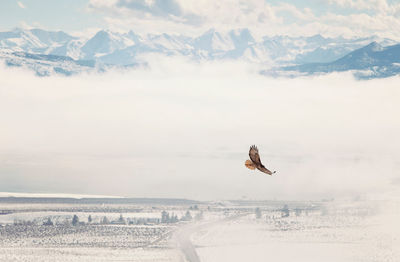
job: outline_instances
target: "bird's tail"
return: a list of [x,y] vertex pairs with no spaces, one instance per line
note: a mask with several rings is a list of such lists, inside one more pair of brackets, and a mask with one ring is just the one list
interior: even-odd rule
[[253,170],[256,168],[254,164],[251,160],[246,160],[245,162],[245,166],[250,169]]

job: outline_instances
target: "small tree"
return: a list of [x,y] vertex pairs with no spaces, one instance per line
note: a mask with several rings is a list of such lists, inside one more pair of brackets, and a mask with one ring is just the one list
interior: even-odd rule
[[190,205],[189,210],[198,210],[198,208],[199,210],[198,205],[193,205],[195,206],[191,206]]
[[175,223],[179,221],[178,216],[173,213],[172,214],[170,218],[170,222],[169,220],[170,223]]
[[123,215],[121,213],[120,216],[118,220],[118,223],[123,224],[125,224],[126,223],[124,217],[123,219]]
[[48,226],[53,226],[53,221],[52,223],[50,216],[47,221],[43,223],[43,225]]
[[169,223],[170,218],[169,217],[169,213],[165,211],[162,211],[161,216],[161,223]]
[[90,214],[88,217],[88,223],[90,224],[92,222],[92,218]]
[[109,224],[109,221],[106,216],[104,216],[101,221],[101,224]]
[[192,216],[189,210],[188,210],[185,215],[184,218],[184,220],[188,221],[192,220]]
[[289,217],[289,213],[290,215],[289,210],[289,209],[287,205],[285,204],[282,210],[281,209],[282,213],[281,216],[284,217]]
[[260,208],[257,207],[255,210],[255,215],[257,219],[260,219],[262,217],[262,213],[260,209]]
[[73,217],[72,221],[72,225],[75,226],[77,226],[79,223],[79,219],[77,215],[75,214]]

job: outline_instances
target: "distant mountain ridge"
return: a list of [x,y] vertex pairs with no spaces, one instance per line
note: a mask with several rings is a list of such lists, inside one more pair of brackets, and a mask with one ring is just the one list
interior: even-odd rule
[[335,72],[352,71],[356,71],[356,76],[360,78],[365,78],[365,79],[381,77],[388,77],[396,75],[400,73],[400,44],[393,45],[385,47],[375,42],[373,42],[368,45],[352,52],[337,60],[327,63],[313,63],[294,66],[283,67],[282,70],[287,71],[299,72],[308,74],[323,73]]
[[[44,76],[54,74],[72,75],[84,71],[105,71],[111,67],[121,67],[142,65],[146,63],[142,58],[149,54],[160,54],[168,56],[184,56],[196,61],[221,60],[242,60],[259,64],[267,68],[273,68],[275,73],[292,71],[300,74],[309,73],[318,73],[335,71],[358,70],[376,66],[379,60],[380,66],[395,68],[387,63],[393,64],[400,61],[393,59],[383,59],[384,53],[379,53],[378,49],[386,49],[398,43],[390,39],[374,37],[347,39],[341,37],[333,38],[326,38],[320,35],[308,37],[268,36],[256,39],[249,29],[244,28],[221,32],[211,29],[196,37],[167,34],[156,34],[139,35],[132,31],[125,33],[113,32],[109,30],[101,30],[89,38],[75,37],[61,31],[55,32],[38,29],[27,30],[17,28],[8,32],[0,32],[0,58],[9,66],[20,66],[32,69],[39,75]],[[355,52],[352,57],[346,57],[351,52],[358,50],[364,55],[364,61]],[[365,53],[370,42],[376,50]],[[398,48],[388,52],[396,53],[393,58],[397,57]],[[387,75],[375,74],[376,78]],[[367,59],[372,59],[371,63],[367,63]]]

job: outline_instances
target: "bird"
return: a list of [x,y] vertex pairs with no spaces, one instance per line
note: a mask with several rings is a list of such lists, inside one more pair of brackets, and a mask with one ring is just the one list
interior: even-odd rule
[[271,171],[266,168],[261,162],[260,157],[258,152],[258,148],[254,145],[253,144],[250,148],[249,153],[250,160],[246,160],[245,162],[245,166],[250,169],[253,170],[257,169],[269,175],[276,173],[276,171],[271,172]]

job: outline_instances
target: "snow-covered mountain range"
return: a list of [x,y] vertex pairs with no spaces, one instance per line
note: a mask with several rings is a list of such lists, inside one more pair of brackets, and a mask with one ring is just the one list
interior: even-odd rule
[[312,63],[293,66],[283,67],[280,70],[288,72],[311,74],[320,73],[327,73],[335,71],[337,72],[348,71],[354,71],[357,77],[366,79],[380,77],[387,77],[400,74],[400,44],[391,45],[385,47],[376,42],[373,42],[368,45],[351,52],[341,58],[331,62],[323,63]]
[[[149,54],[160,54],[168,56],[184,56],[197,61],[206,60],[242,60],[257,63],[266,67],[265,72],[273,72],[277,74],[281,72],[319,73],[323,72],[353,70],[369,70],[375,68],[373,77],[379,77],[397,74],[398,70],[392,73],[386,72],[398,67],[400,52],[399,48],[390,48],[398,43],[386,38],[372,37],[348,39],[340,37],[334,38],[328,38],[318,35],[309,37],[267,36],[256,39],[248,29],[238,29],[223,33],[212,29],[196,37],[192,37],[181,35],[159,34],[138,35],[132,31],[125,33],[118,33],[103,29],[90,38],[78,38],[63,32],[54,32],[37,29],[26,30],[18,28],[8,32],[0,32],[0,58],[9,66],[23,66],[33,69],[39,75],[47,75],[55,73],[69,75],[83,71],[92,70],[103,71],[110,67],[124,67],[145,64],[145,57]],[[374,53],[372,61],[364,55],[356,58],[357,50],[369,50],[372,42],[373,47],[371,52],[366,52],[367,55]],[[392,59],[380,60],[380,56],[388,56],[387,52],[394,52],[398,55],[389,55]],[[385,67],[385,74],[379,73],[375,66]],[[349,57],[352,51],[356,53]]]

